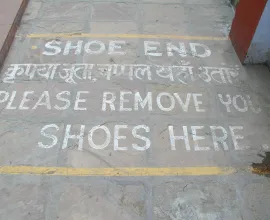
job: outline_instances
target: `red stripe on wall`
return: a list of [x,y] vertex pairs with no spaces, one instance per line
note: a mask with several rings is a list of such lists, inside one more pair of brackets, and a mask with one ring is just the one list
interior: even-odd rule
[[236,8],[235,18],[234,18],[229,36],[236,52],[241,62],[243,63],[245,59],[250,45],[252,41],[254,35],[262,14],[264,10],[267,0],[240,0]]

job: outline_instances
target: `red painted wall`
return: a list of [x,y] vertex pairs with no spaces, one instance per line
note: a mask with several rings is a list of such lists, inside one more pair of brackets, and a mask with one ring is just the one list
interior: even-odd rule
[[265,7],[267,0],[240,0],[236,8],[235,18],[234,18],[229,36],[236,52],[241,62],[243,63],[245,59],[253,37],[255,33],[258,24]]

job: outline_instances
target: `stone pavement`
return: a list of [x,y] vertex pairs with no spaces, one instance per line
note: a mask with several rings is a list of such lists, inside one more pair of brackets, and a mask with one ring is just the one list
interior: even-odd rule
[[205,220],[270,220],[269,206],[270,202],[269,161],[270,142],[269,131],[269,88],[270,79],[269,70],[263,66],[242,67],[227,37],[233,15],[233,11],[228,2],[224,0],[137,0],[114,1],[90,0],[30,0],[15,39],[1,72],[0,97],[0,150],[0,219],[11,220],[86,220],[90,219]]

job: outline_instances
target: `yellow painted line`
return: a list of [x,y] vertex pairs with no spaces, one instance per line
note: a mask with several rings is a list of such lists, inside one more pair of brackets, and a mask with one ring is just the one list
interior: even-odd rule
[[34,45],[30,48],[34,50],[37,49],[37,46]]
[[173,39],[194,40],[206,40],[219,41],[223,41],[228,40],[228,37],[224,37],[204,36],[189,36],[171,35],[167,35],[159,34],[155,35],[141,34],[98,34],[78,33],[49,33],[47,34],[29,34],[25,36],[28,38],[125,38],[140,39],[144,38],[151,39]]
[[194,176],[217,175],[227,175],[232,174],[238,172],[245,172],[261,174],[270,174],[270,170],[266,169],[263,171],[247,167],[247,168],[221,167],[181,167],[159,168],[126,168],[82,168],[60,167],[47,167],[25,166],[0,166],[0,174],[6,174],[11,175],[22,174],[29,175],[27,174],[36,175],[71,176]]

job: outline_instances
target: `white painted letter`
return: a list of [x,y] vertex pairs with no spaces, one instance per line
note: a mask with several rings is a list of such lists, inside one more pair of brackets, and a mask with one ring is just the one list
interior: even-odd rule
[[[105,44],[103,42],[99,41],[90,41],[84,45],[86,46],[84,47],[86,52],[90,54],[100,54],[104,52],[105,50]],[[91,48],[89,47],[93,44],[99,45],[97,46],[100,47],[96,50],[89,49]]]
[[53,52],[45,51],[41,54],[46,55],[50,56],[59,54],[61,52],[61,48],[60,46],[52,45],[55,44],[59,45],[62,43],[59,41],[51,40],[53,41],[50,41],[45,44],[45,48],[52,50],[54,50]]
[[[248,111],[248,108],[246,100],[240,95],[235,95],[237,96],[233,96],[233,104],[236,109],[240,112],[244,112]],[[242,100],[243,104],[243,108],[240,108],[237,104],[237,98],[241,98],[239,99]]]
[[110,55],[112,54],[121,55],[125,55],[126,53],[122,51],[115,51],[118,49],[122,49],[122,45],[124,45],[127,43],[124,41],[110,41],[109,44],[108,54]]
[[261,108],[259,107],[256,109],[254,108],[252,103],[251,98],[248,94],[247,96],[248,100],[248,104],[253,112],[256,113],[260,113],[261,112]]
[[180,43],[179,41],[179,48],[174,45],[171,42],[167,43],[167,52],[168,56],[173,56],[173,51],[179,52],[178,53],[181,57],[185,57],[187,56],[186,51],[185,45],[184,43]]
[[[47,107],[47,109],[51,109],[51,105],[50,100],[49,93],[48,91],[44,91],[33,108],[34,109],[35,109],[39,106],[43,106],[43,105]],[[42,100],[44,97],[45,99],[44,101]]]
[[132,144],[132,147],[137,150],[139,151],[143,151],[147,150],[150,146],[151,145],[151,141],[147,138],[143,136],[137,134],[137,130],[142,129],[143,129],[147,132],[150,132],[150,128],[148,126],[142,125],[137,125],[139,126],[135,126],[132,131],[132,136],[133,134],[134,138],[137,138],[141,140],[145,141],[145,145],[143,146],[139,146],[136,144]]
[[210,147],[199,147],[198,142],[199,140],[203,140],[206,138],[203,136],[197,136],[197,131],[195,130],[199,129],[203,129],[205,127],[203,126],[191,126],[192,135],[194,143],[194,150],[197,151],[201,151],[210,150]]
[[[113,102],[116,100],[116,97],[114,93],[110,92],[103,92],[103,96],[102,107],[102,111],[106,111],[106,104],[109,104],[110,108],[111,111],[115,111],[115,106]],[[107,100],[107,96],[110,95],[111,95],[111,99]]]
[[71,135],[70,133],[71,129],[71,125],[68,124],[66,127],[63,143],[62,148],[63,149],[67,148],[69,138],[70,139],[79,139],[78,150],[80,150],[80,152],[83,148],[83,143],[84,133],[85,125],[81,125],[80,128],[80,133],[77,135]]
[[6,91],[0,91],[0,98],[2,94],[4,94],[4,97],[1,99],[0,99],[0,103],[3,103],[7,101],[9,96],[9,93]]
[[184,140],[186,149],[188,151],[190,151],[190,148],[188,136],[188,131],[186,126],[183,126],[183,130],[184,134],[183,136],[175,136],[174,133],[174,127],[172,126],[168,126],[170,139],[171,146],[171,150],[176,150],[176,145],[175,141],[178,140]]
[[231,112],[230,107],[230,106],[232,103],[232,102],[231,98],[229,94],[226,95],[227,99],[228,99],[226,103],[226,101],[224,101],[223,96],[222,94],[218,94],[219,99],[221,103],[225,105],[227,112]]
[[78,40],[77,45],[71,45],[72,43],[71,41],[67,41],[66,45],[64,49],[63,55],[68,55],[70,51],[70,50],[75,49],[75,53],[73,54],[78,55],[82,54],[81,53],[83,41],[82,40]]
[[9,109],[13,110],[17,108],[18,107],[12,106],[14,99],[16,95],[16,91],[12,91],[11,96],[8,103],[6,107],[6,109]]
[[158,49],[156,46],[160,46],[160,42],[152,41],[144,41],[144,47],[145,55],[154,56],[162,56],[162,53],[159,53],[155,51]]
[[[174,98],[170,93],[162,92],[163,93],[159,93],[157,97],[157,104],[159,108],[163,111],[171,111],[175,106],[175,102]],[[164,107],[161,103],[161,97],[163,96],[167,96],[170,100],[171,103],[169,107]]]
[[52,139],[52,143],[50,144],[46,144],[48,145],[41,143],[43,142],[38,142],[38,147],[43,148],[48,148],[46,149],[54,147],[57,143],[58,141],[57,137],[54,135],[49,134],[45,133],[45,130],[49,128],[53,128],[56,129],[57,132],[59,129],[59,127],[55,124],[48,124],[50,125],[46,125],[42,128],[40,133],[45,137]]
[[56,95],[56,97],[57,99],[66,103],[64,106],[60,107],[57,105],[54,106],[55,109],[60,110],[65,110],[69,108],[70,106],[70,100],[67,98],[63,98],[62,95],[66,95],[69,96],[72,94],[68,91],[63,91],[59,93]]
[[130,91],[125,92],[127,91],[121,91],[120,94],[120,111],[132,111],[132,109],[130,108],[126,108],[124,107],[124,103],[128,103],[129,101],[128,99],[124,99],[126,98],[123,96],[128,95],[133,93]]
[[231,133],[232,139],[234,144],[235,150],[244,150],[249,149],[249,146],[239,146],[237,140],[242,139],[243,139],[245,138],[241,135],[237,135],[235,134],[235,130],[243,130],[243,126],[229,126]]
[[83,107],[79,107],[79,103],[85,103],[86,101],[86,99],[80,99],[80,97],[81,93],[87,94],[90,92],[86,91],[78,91],[76,95],[75,103],[74,106],[74,110],[87,110],[86,106],[85,108]]
[[182,107],[183,111],[187,112],[188,110],[190,101],[191,95],[190,93],[187,93],[187,95],[185,103],[184,104],[178,93],[174,93],[174,95],[176,99],[180,105]]
[[[108,128],[105,126],[104,125],[102,126],[98,125],[100,126],[96,126],[92,128],[89,132],[88,136],[88,140],[89,144],[92,148],[97,149],[97,150],[106,148],[109,144],[111,139],[111,134]],[[98,145],[93,142],[93,135],[96,130],[97,130],[100,129],[104,130],[104,131],[106,135],[106,139],[103,144]]]
[[27,98],[28,93],[29,94],[33,94],[35,92],[33,91],[26,91],[23,93],[23,97],[21,102],[19,106],[20,111],[21,110],[26,110],[30,108],[26,106],[23,105],[27,102],[31,100]]
[[152,93],[150,92],[149,91],[143,101],[142,97],[141,97],[139,92],[137,92],[135,93],[134,102],[134,110],[137,110],[138,112],[139,107],[139,103],[141,107],[143,110],[148,103],[148,111],[152,111]]
[[[213,140],[214,148],[217,152],[218,151],[220,150],[218,142],[219,143],[223,145],[223,149],[225,150],[229,150],[227,143],[225,141],[227,138],[228,137],[227,132],[222,126],[210,126],[211,131]],[[223,134],[223,136],[218,137],[216,133],[216,130],[221,130],[221,131]]]
[[196,111],[199,112],[205,112],[205,109],[200,109],[199,106],[200,105],[203,103],[197,99],[198,96],[202,97],[202,94],[192,94],[193,96],[194,103]]
[[[192,57],[199,57],[203,58],[208,57],[211,55],[211,51],[206,45],[198,43],[189,43],[192,55],[194,56]],[[199,54],[197,51],[198,48],[196,50],[196,47],[200,47],[204,50],[204,52]]]
[[114,130],[114,148],[115,152],[117,150],[124,151],[122,150],[127,150],[127,147],[119,147],[119,145],[117,144],[119,144],[118,140],[122,139],[126,139],[126,136],[119,136],[119,130],[121,129],[125,129],[129,127],[126,125],[115,125]]

